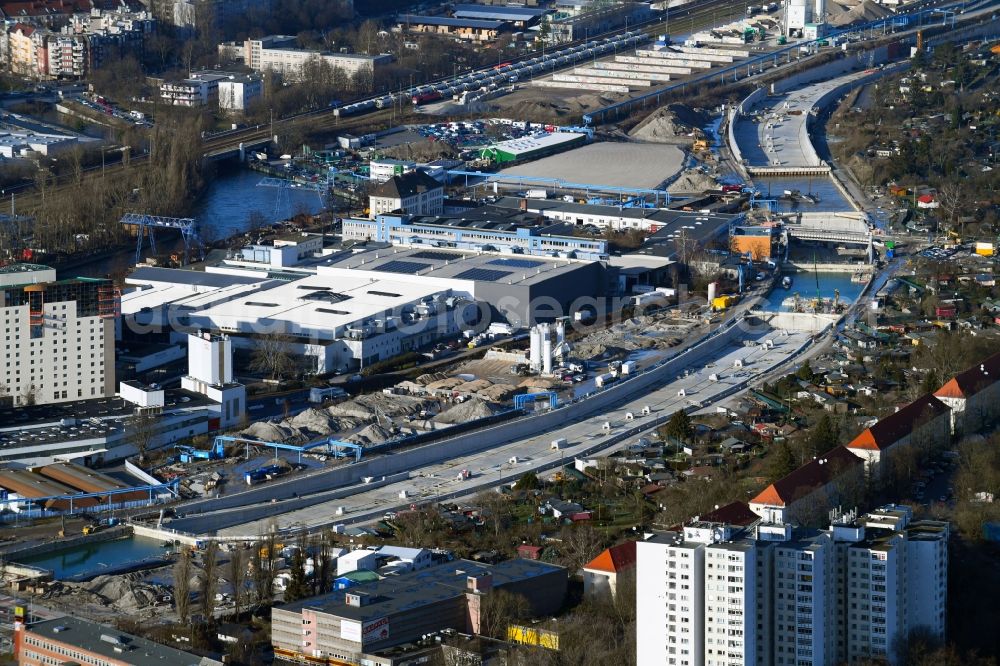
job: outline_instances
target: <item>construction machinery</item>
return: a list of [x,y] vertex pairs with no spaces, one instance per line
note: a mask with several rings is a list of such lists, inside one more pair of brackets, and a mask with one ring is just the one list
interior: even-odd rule
[[190,446],[182,445],[178,445],[174,448],[180,452],[180,461],[183,463],[190,463],[196,460],[221,460],[225,458],[224,437],[216,437],[211,448],[207,450],[201,450]]

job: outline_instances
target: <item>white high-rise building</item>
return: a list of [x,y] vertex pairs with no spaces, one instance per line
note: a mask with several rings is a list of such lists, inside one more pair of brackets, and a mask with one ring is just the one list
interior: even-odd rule
[[681,533],[661,532],[637,543],[637,666],[704,666],[704,571],[705,543],[685,539]]
[[115,392],[114,361],[114,323],[119,306],[114,285],[109,280],[79,279],[57,280],[55,270],[45,266],[29,264],[15,264],[0,268],[0,326],[4,331],[3,359],[0,363],[0,404],[14,405],[45,404],[113,396]]
[[800,530],[786,524],[744,522],[741,527],[704,519],[694,521],[679,532],[656,533],[637,543],[637,659],[639,666],[735,666],[739,665],[826,666],[880,657],[897,664],[894,643],[919,626],[944,638],[948,524],[931,521],[912,523],[909,508],[890,505],[857,519],[853,513],[839,517],[828,530]]

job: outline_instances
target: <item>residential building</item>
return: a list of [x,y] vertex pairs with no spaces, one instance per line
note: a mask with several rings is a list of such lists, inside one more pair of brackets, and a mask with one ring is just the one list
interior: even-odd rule
[[480,609],[484,599],[496,590],[504,590],[525,596],[533,616],[549,615],[562,607],[568,577],[564,568],[537,561],[515,559],[490,565],[464,560],[446,562],[408,572],[398,573],[373,582],[360,582],[342,590],[275,608],[272,614],[272,645],[276,656],[285,659],[351,665],[375,662],[372,653],[417,640],[426,635],[449,629],[478,634],[482,630]]
[[958,374],[934,392],[934,396],[951,409],[951,429],[954,434],[976,431],[1000,415],[1000,352],[987,358],[981,363]]
[[44,266],[28,264],[16,264],[0,268],[0,316],[6,336],[0,381],[12,405],[45,404],[114,395],[114,324],[118,308],[118,297],[111,281],[82,278],[57,280],[55,270]]
[[259,77],[236,73],[213,70],[190,72],[189,78],[178,81],[164,81],[160,87],[160,97],[166,103],[174,106],[193,107],[217,104],[222,109],[243,111],[251,101],[261,97],[263,93],[263,82]]
[[13,640],[15,657],[19,666],[44,666],[73,663],[106,666],[148,666],[152,664],[164,664],[200,666],[222,666],[222,661],[189,653],[136,636],[124,633],[117,629],[75,617],[68,616],[25,624],[23,616],[15,615]]
[[373,189],[369,197],[370,218],[374,219],[382,213],[401,213],[409,215],[435,216],[443,214],[444,190],[442,184],[422,171],[415,170],[393,176]]
[[771,484],[749,502],[750,508],[766,522],[780,524],[789,523],[814,522],[821,519],[830,510],[846,499],[851,498],[854,492],[859,489],[864,473],[864,465],[862,459],[843,446],[839,446],[816,458]]
[[637,544],[637,665],[830,666],[873,658],[899,664],[898,641],[920,626],[940,640],[944,639],[948,524],[935,521],[913,522],[911,509],[890,504],[859,518],[852,513],[837,516],[826,530],[815,530],[759,521],[742,527],[697,518],[677,531],[650,533]]
[[658,532],[636,544],[636,577],[637,599],[636,626],[638,666],[704,666],[704,585],[705,543],[687,538],[681,532]]
[[294,47],[297,38],[277,35],[247,40],[244,47],[246,65],[254,71],[269,72],[280,75],[287,81],[301,81],[305,75],[306,67],[311,63],[321,63],[331,71],[339,70],[347,77],[370,76],[375,73],[376,68],[391,63],[394,58],[389,54],[369,55],[349,53],[313,51]]
[[[584,595],[589,597],[609,594],[613,598],[617,595],[619,575],[632,575],[635,569],[636,555],[636,541],[629,541],[606,549],[583,567]],[[631,585],[627,592],[633,594]]]
[[220,26],[231,24],[233,20],[244,17],[248,14],[268,10],[271,5],[271,0],[154,0],[150,5],[158,19],[163,22],[181,29],[185,33],[213,25]]
[[245,112],[258,100],[262,98],[264,89],[262,77],[252,75],[232,76],[218,83],[218,100],[220,109],[236,112]]
[[139,58],[143,56],[146,37],[156,30],[156,22],[147,11],[130,11],[126,8],[109,11],[93,8],[89,13],[73,14],[58,32],[48,26],[17,23],[6,29],[4,37],[8,54],[8,68],[13,74],[38,79],[61,78],[83,78],[104,66],[106,62],[129,55]]
[[[945,445],[949,440],[951,429],[951,417],[949,407],[932,394],[926,394],[878,421],[854,438],[846,447],[853,453],[863,459],[868,466],[875,470],[892,455],[889,451],[897,451],[910,445],[926,450],[936,446]],[[882,473],[887,469],[882,464]]]

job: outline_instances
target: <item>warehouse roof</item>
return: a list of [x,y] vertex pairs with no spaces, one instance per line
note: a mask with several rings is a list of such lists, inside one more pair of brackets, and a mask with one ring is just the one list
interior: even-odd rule
[[460,4],[455,6],[453,13],[456,18],[522,22],[528,22],[538,18],[545,14],[545,10],[522,7],[494,6],[485,7],[481,5]]
[[138,267],[127,278],[127,284],[140,284],[163,283],[177,285],[186,285],[216,288],[222,288],[230,285],[249,284],[260,282],[259,279],[245,276],[180,269],[153,267]]
[[375,582],[358,584],[350,589],[350,593],[367,592],[369,602],[360,606],[347,606],[344,590],[285,605],[281,610],[295,613],[307,609],[352,620],[364,620],[383,617],[437,603],[466,593],[468,578],[492,574],[494,587],[498,587],[558,572],[563,568],[535,560],[511,559],[492,566],[467,560],[459,560],[440,564],[421,570],[388,577]]
[[[114,663],[127,663],[136,666],[160,666],[164,664],[175,666],[214,666],[222,663],[213,659],[198,656],[122,632],[114,628],[94,623],[74,617],[68,616],[34,623],[28,626],[27,631],[53,642],[76,647],[101,656]],[[68,659],[66,663],[72,663],[73,659]]]
[[425,16],[405,14],[399,16],[397,20],[398,24],[408,24],[437,26],[459,28],[468,28],[484,30],[498,30],[506,25],[508,21],[500,20],[483,20],[430,16]]
[[495,150],[516,156],[528,154],[574,141],[578,141],[586,137],[585,134],[573,132],[542,132],[537,134],[499,142],[490,146],[487,150]]

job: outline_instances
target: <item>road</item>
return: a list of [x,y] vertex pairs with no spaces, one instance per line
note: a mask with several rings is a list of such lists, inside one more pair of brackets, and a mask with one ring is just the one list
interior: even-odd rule
[[[771,338],[775,343],[773,349],[757,343],[754,347],[730,345],[715,354],[705,353],[692,359],[686,376],[680,375],[673,381],[645,395],[636,397],[602,414],[570,423],[559,429],[480,452],[411,470],[409,480],[400,482],[249,523],[225,525],[233,518],[238,518],[238,509],[219,513],[219,534],[228,536],[253,535],[274,525],[279,529],[313,529],[338,523],[365,523],[380,519],[386,512],[408,507],[412,503],[439,501],[474,493],[532,471],[550,469],[576,457],[596,452],[603,455],[635,442],[631,436],[619,439],[618,435],[652,427],[678,410],[698,404],[705,408],[787,362],[793,352],[808,343],[809,335],[801,333],[784,336],[769,330],[746,330],[741,338],[759,343]],[[567,446],[553,451],[551,442],[566,438]],[[459,480],[462,469],[472,473],[469,480]],[[738,358],[745,365],[741,368],[734,367]],[[647,416],[642,413],[646,406],[651,411]]]

